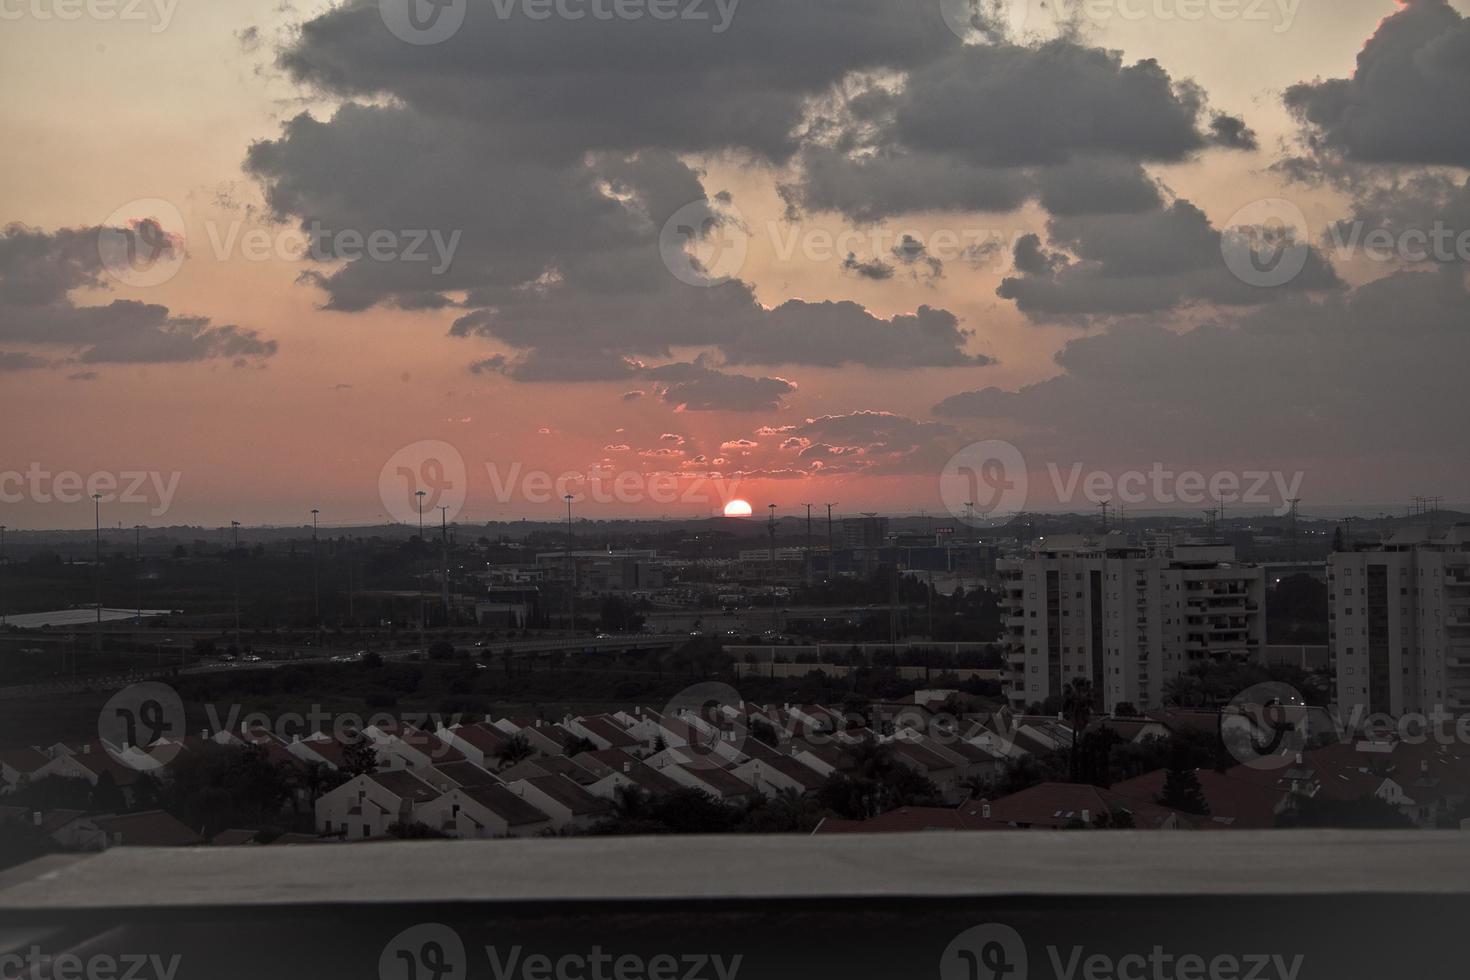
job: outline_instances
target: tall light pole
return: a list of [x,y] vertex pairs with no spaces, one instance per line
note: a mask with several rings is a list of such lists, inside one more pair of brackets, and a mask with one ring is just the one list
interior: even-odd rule
[[573,556],[573,539],[572,506],[574,499],[573,494],[567,493],[563,498],[567,505],[567,539],[566,550],[568,593],[568,610],[569,630],[575,633],[575,607],[576,595],[575,564]]
[[829,502],[825,504],[827,512],[828,564],[827,569],[829,582],[833,576],[835,568],[835,554],[833,528],[833,509],[837,504]]
[[441,506],[441,552],[442,570],[441,593],[446,627],[450,621],[448,548],[447,541],[447,506]]
[[100,507],[101,493],[94,493],[94,573],[96,608],[96,616],[93,649],[94,653],[100,653],[101,647],[102,612],[102,598],[100,540]]
[[235,642],[237,652],[242,649],[241,642],[240,607],[239,558],[239,534],[240,522],[231,520],[231,525],[233,542],[232,547],[231,563],[233,567]]
[[142,597],[143,565],[141,555],[141,525],[135,525],[135,563],[137,567],[135,575],[137,622],[137,626],[141,629],[142,607]]
[[812,558],[812,511],[813,503],[805,503],[806,513],[805,578],[805,585],[810,586],[812,578],[813,567]]
[[[420,652],[422,656],[427,656],[426,637],[426,609],[421,576],[416,576],[419,596],[420,632]],[[421,548],[424,544],[423,529],[423,508],[426,491],[419,489],[415,494],[417,499],[419,528],[418,535]]]
[[776,597],[776,544],[777,524],[776,515],[777,505],[769,504],[768,533],[769,537],[770,577],[770,591],[772,632],[776,631],[778,623],[778,615]]
[[321,646],[321,626],[319,596],[318,528],[320,509],[313,509],[311,512],[313,519],[312,556],[313,576],[313,614],[317,649],[319,654]]
[[0,629],[6,625],[6,614],[4,588],[4,582],[6,567],[6,559],[4,547],[4,533],[7,528],[6,525],[0,524]]

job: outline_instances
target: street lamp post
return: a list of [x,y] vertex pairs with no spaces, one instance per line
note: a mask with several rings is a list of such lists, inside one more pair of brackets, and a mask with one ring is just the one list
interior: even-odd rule
[[231,520],[232,540],[232,561],[233,569],[235,644],[237,652],[242,649],[241,640],[240,607],[239,534],[240,522]]
[[93,648],[94,653],[100,653],[101,647],[102,612],[102,597],[100,541],[100,507],[101,493],[94,493],[94,572],[96,615]]
[[313,576],[313,613],[316,636],[316,645],[319,656],[321,648],[321,625],[319,597],[318,527],[320,510],[314,508],[311,512],[313,519],[312,554]]
[[142,597],[143,567],[141,555],[141,525],[135,525],[135,561],[136,569],[135,576],[137,625],[141,630],[142,622]]
[[567,505],[567,538],[566,551],[568,594],[568,629],[574,633],[576,626],[575,619],[576,586],[575,577],[575,564],[573,556],[573,534],[572,513],[573,495],[567,493],[563,498]]
[[[426,607],[423,589],[422,577],[416,575],[419,595],[420,640],[420,656],[427,656],[426,637]],[[426,491],[418,490],[415,495],[417,499],[418,511],[418,537],[421,548],[424,544],[423,525],[423,508]]]
[[6,525],[0,525],[0,629],[6,625],[6,613],[4,589],[4,583],[6,568],[6,559],[4,547],[4,533],[7,528]]
[[447,506],[441,506],[441,551],[442,569],[441,594],[446,628],[450,622],[449,571],[449,564],[447,534]]

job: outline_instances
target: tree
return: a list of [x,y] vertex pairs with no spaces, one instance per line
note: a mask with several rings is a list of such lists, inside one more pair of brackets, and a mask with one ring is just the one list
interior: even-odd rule
[[375,747],[371,739],[359,734],[344,744],[342,771],[353,777],[377,771],[377,757]]
[[1197,774],[1182,750],[1176,750],[1172,755],[1162,792],[1156,799],[1159,804],[1170,808],[1197,815],[1209,815],[1209,810]]
[[507,743],[496,756],[500,769],[509,768],[528,758],[533,754],[533,750],[525,736],[518,733],[510,738]]
[[1382,829],[1413,829],[1414,823],[1394,806],[1373,795],[1366,795],[1356,800],[1335,800],[1323,798],[1319,796],[1300,800],[1295,809],[1285,812],[1278,819],[1278,826],[1294,828]]
[[1083,733],[1089,724],[1093,705],[1093,694],[1091,682],[1084,678],[1074,678],[1066,688],[1063,703],[1063,712],[1071,723],[1072,733],[1069,769],[1072,783],[1082,782],[1081,742]]
[[564,752],[569,759],[586,752],[594,752],[598,750],[596,744],[587,738],[579,736],[571,736],[564,744]]
[[1340,525],[1335,528],[1332,544],[1332,550],[1334,553],[1346,551],[1344,536],[1342,527]]
[[126,809],[126,798],[111,772],[105,769],[98,777],[97,783],[93,786],[88,807],[91,811],[101,813],[118,813]]

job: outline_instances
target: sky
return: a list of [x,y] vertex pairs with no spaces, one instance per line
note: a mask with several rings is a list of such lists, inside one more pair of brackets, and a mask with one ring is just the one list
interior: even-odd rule
[[245,524],[359,523],[557,518],[569,493],[579,517],[699,516],[739,498],[789,514],[834,501],[839,512],[924,511],[961,520],[1060,509],[1277,511],[1286,505],[1402,510],[1416,494],[1468,501],[1464,422],[1470,246],[1470,19],[1445,0],[563,0],[357,0],[328,5],[269,0],[0,0],[0,450],[0,522],[15,528],[91,527],[97,492],[104,525]]

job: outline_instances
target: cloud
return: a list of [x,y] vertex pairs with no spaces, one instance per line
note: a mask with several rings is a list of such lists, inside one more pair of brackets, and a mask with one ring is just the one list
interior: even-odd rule
[[868,261],[859,261],[854,253],[849,253],[841,265],[844,271],[852,273],[861,278],[877,281],[883,281],[893,278],[895,267],[876,258]]
[[1056,356],[1061,375],[1011,392],[994,387],[957,394],[934,406],[936,416],[982,421],[1029,433],[1025,447],[1054,460],[1221,458],[1304,460],[1335,456],[1360,466],[1388,454],[1439,454],[1462,426],[1460,369],[1470,355],[1470,331],[1465,331],[1464,312],[1470,303],[1462,268],[1446,266],[1429,271],[1396,273],[1357,289],[1318,300],[1297,293],[1280,303],[1180,333],[1147,321],[1115,326],[1106,334],[1074,339]]
[[1443,0],[1407,0],[1395,14],[1385,19],[1357,57],[1357,66],[1351,77],[1304,82],[1286,89],[1284,101],[1305,128],[1309,153],[1338,156],[1356,163],[1470,166],[1470,127],[1454,122],[1454,107],[1470,103],[1470,22]]
[[[576,159],[589,149],[625,151],[656,148],[680,153],[742,148],[779,161],[794,151],[804,103],[855,70],[902,70],[961,44],[943,23],[938,4],[923,0],[800,0],[744,4],[720,33],[714,23],[682,17],[604,20],[528,16],[523,5],[512,5],[506,17],[488,4],[470,4],[463,26],[449,41],[433,46],[406,45],[384,28],[377,0],[350,0],[306,22],[279,62],[292,76],[316,90],[359,101],[390,93],[413,114],[453,117],[474,128],[505,134],[517,153],[547,161]],[[713,3],[700,7],[713,15]]]
[[[225,359],[240,363],[258,362],[276,354],[276,342],[234,325],[214,325],[208,317],[174,316],[166,306],[119,299],[102,306],[76,306],[71,295],[80,290],[105,290],[111,286],[99,243],[107,229],[99,227],[64,229],[53,232],[12,224],[0,234],[0,342],[67,348],[75,359],[85,363],[171,363]],[[116,229],[127,234],[137,229]]]
[[31,354],[20,352],[0,352],[0,373],[36,369],[51,366],[49,361]]
[[1277,302],[1297,292],[1334,290],[1343,286],[1329,262],[1314,247],[1301,274],[1284,287],[1269,290],[1256,288],[1237,278],[1222,259],[1221,234],[1198,207],[1183,199],[1156,210],[1124,215],[1087,215],[1051,219],[1047,232],[1054,251],[1045,250],[1038,236],[1028,235],[1017,241],[1014,258],[1017,275],[1003,279],[996,294],[1015,303],[1033,321],[1086,321],[1092,318],[1159,313],[1201,304],[1246,305]]
[[784,379],[769,377],[752,377],[722,372],[700,363],[676,363],[648,369],[644,374],[656,383],[661,399],[679,411],[723,411],[742,412],[775,411],[782,407],[782,399],[796,390],[797,385]]
[[[1039,194],[1075,208],[1137,210],[1150,202],[1147,182],[1130,163],[1185,161],[1210,146],[1254,148],[1254,137],[1242,120],[1218,113],[1206,125],[1207,99],[1197,84],[1173,78],[1153,59],[1126,65],[1119,54],[1061,39],[1038,45],[967,45],[912,69],[897,83],[877,77],[838,98],[810,125],[811,143],[800,156],[803,177],[786,192],[796,208],[839,212],[856,221],[871,221],[914,211],[1010,211]],[[1088,175],[1077,162],[1105,160],[1113,179],[1098,197],[1067,193],[1066,186]]]

